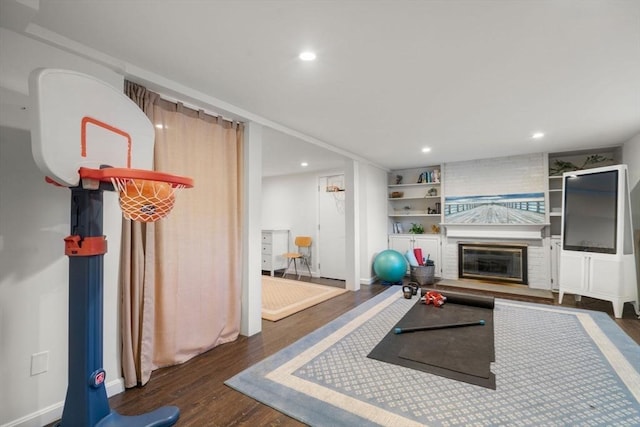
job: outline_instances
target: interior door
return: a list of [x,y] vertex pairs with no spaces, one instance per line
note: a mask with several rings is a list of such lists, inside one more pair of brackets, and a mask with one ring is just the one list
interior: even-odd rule
[[319,178],[319,225],[318,236],[319,266],[320,277],[345,280],[346,276],[345,251],[345,204],[344,175],[334,175],[332,176],[324,176]]

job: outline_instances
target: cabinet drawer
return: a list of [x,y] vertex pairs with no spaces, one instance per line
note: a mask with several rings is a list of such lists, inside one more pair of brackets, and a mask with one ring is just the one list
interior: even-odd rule
[[271,270],[272,268],[272,261],[270,256],[263,256],[262,259],[262,269],[265,270]]
[[263,242],[262,249],[262,254],[272,254],[272,245],[270,244],[264,244]]
[[270,233],[262,233],[262,243],[272,243],[272,234]]

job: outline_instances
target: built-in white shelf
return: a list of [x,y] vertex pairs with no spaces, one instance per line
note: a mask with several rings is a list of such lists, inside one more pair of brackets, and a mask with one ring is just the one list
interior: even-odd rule
[[440,215],[441,214],[437,214],[417,213],[406,213],[408,214],[402,213],[392,213],[387,216],[392,217],[439,217]]
[[400,188],[405,187],[403,188],[412,187],[422,187],[435,186],[440,185],[440,182],[424,182],[422,183],[402,184],[389,184],[388,187],[391,188]]
[[423,197],[405,197],[393,198],[389,198],[387,199],[391,201],[406,200],[413,200],[432,199],[440,199],[440,196],[425,196]]

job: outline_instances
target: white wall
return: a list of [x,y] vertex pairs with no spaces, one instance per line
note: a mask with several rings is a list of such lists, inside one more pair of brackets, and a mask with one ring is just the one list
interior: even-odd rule
[[68,52],[45,44],[23,36],[12,31],[0,27],[0,56],[2,64],[0,71],[0,86],[23,94],[28,94],[28,83],[27,76],[33,69],[41,67],[70,69],[92,75],[107,83],[119,88],[123,88],[123,77],[115,72],[101,65]]
[[250,122],[245,125],[243,157],[244,176],[243,185],[244,201],[243,224],[242,230],[244,263],[242,267],[241,323],[240,328],[240,334],[247,336],[251,336],[260,332],[262,327],[261,309],[262,305],[262,287],[260,275],[261,261],[261,212],[262,150],[262,126],[254,122]]
[[[293,239],[298,235],[312,236],[313,241],[317,241],[318,235],[318,176],[340,174],[340,170],[320,173],[317,172],[273,177],[265,177],[262,181],[262,229],[285,229],[290,230],[289,241],[289,248],[294,249]],[[311,268],[313,277],[318,275],[317,264],[319,258],[316,245],[312,245],[312,263]]]
[[[24,425],[42,425],[60,415],[66,390],[67,378],[68,259],[64,254],[64,237],[69,236],[70,190],[48,185],[31,157],[29,131],[0,127],[0,250],[0,351],[2,362],[0,366],[0,381],[4,390],[12,390],[0,400],[0,423],[6,423],[19,418],[33,415],[43,408],[53,405],[57,409]],[[104,331],[104,365],[111,394],[123,390],[120,363],[120,343],[118,327],[118,268],[121,214],[115,194],[105,194],[104,229],[108,239],[109,251],[105,256]],[[31,354],[49,351],[49,364],[47,372],[34,376],[30,375]]]
[[[623,145],[622,154],[622,162],[628,166],[630,191],[631,199],[632,219],[633,227],[636,232],[635,237],[640,231],[640,134],[638,134]],[[640,242],[636,242],[636,269],[638,285],[638,291],[640,296]]]
[[628,166],[631,198],[631,204],[633,217],[632,221],[635,229],[640,231],[640,133],[623,145],[622,154],[622,162]]
[[[2,394],[0,400],[0,425],[40,426],[53,421],[61,415],[67,381],[68,260],[64,253],[64,238],[70,233],[69,220],[70,191],[46,184],[31,155],[29,131],[17,128],[3,118],[3,126],[0,130],[0,379]],[[27,94],[28,76],[32,69],[40,67],[67,68],[94,75],[117,88],[122,88],[123,78],[105,67],[0,28],[0,86],[4,93]],[[107,390],[110,395],[123,390],[120,363],[120,336],[118,330],[118,282],[121,215],[115,194],[107,193],[105,197],[104,218],[104,231],[107,236],[109,250],[104,259],[104,367],[107,372]],[[49,351],[49,371],[35,376],[30,375],[31,354]]]
[[541,192],[545,192],[546,186],[547,172],[545,168],[544,154],[540,153],[534,154],[449,163],[445,163],[443,182],[446,186],[444,196],[457,196]]
[[373,262],[377,254],[388,247],[387,226],[388,221],[387,212],[387,172],[373,166],[361,164],[360,169],[360,195],[361,199],[360,216],[361,239],[360,254],[360,284],[371,284],[376,278],[373,269]]
[[[343,172],[333,170],[320,172],[262,178],[262,229],[290,229],[290,248],[293,248],[293,238],[297,235],[309,235],[316,240],[318,236],[318,177],[339,174]],[[386,181],[386,172],[374,166],[359,164],[359,174],[360,216],[357,220],[360,231],[360,258],[359,279],[361,284],[371,284],[375,279],[372,267],[373,260],[377,253],[387,248]],[[318,254],[315,248],[312,253],[312,275],[318,275],[317,264]]]

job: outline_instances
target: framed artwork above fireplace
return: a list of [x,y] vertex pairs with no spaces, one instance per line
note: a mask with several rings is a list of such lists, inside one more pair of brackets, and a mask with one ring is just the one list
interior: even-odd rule
[[545,197],[543,192],[535,193],[522,193],[487,195],[457,196],[446,196],[444,210],[445,223],[450,224],[545,224]]

